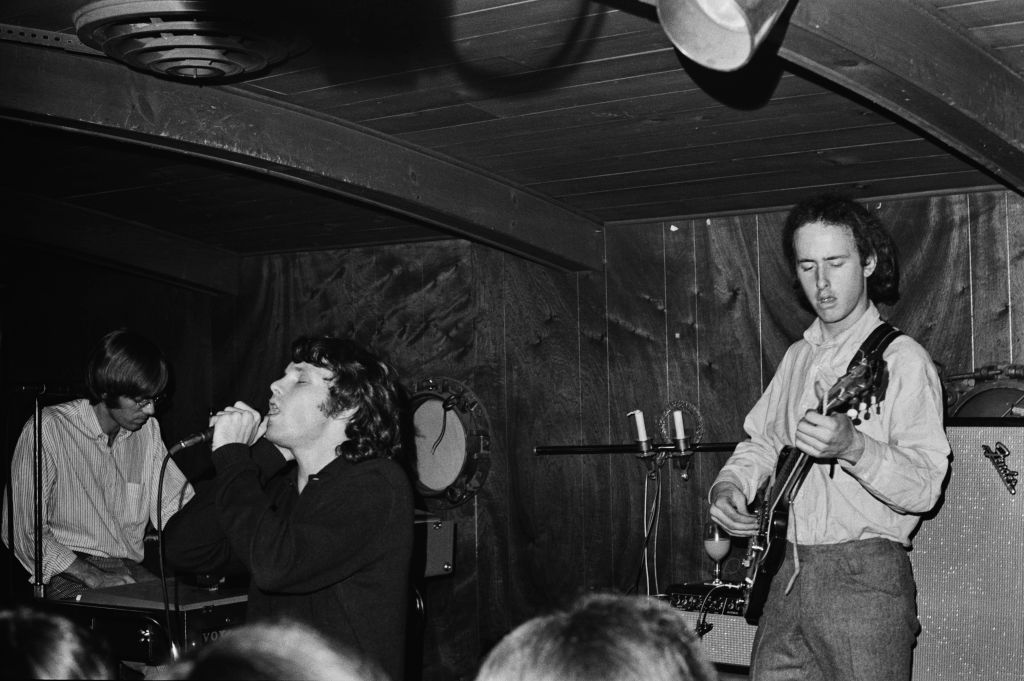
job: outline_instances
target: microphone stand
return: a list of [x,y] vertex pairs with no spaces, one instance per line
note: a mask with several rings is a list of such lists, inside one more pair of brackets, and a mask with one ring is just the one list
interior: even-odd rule
[[[560,446],[539,445],[534,447],[534,454],[542,456],[612,454],[633,454],[646,465],[648,471],[647,480],[655,481],[658,487],[656,507],[660,502],[660,486],[659,473],[667,459],[672,461],[682,480],[689,480],[689,466],[695,452],[733,451],[738,443],[734,442],[710,443],[693,443],[684,430],[680,409],[672,412],[675,422],[675,436],[671,442],[655,443],[648,437],[642,412],[636,410],[628,414],[636,417],[637,441],[627,444]],[[650,529],[656,524],[657,510],[649,526],[647,522],[645,501],[645,519],[644,552],[641,567],[649,566],[648,544]],[[694,408],[694,414],[698,421],[698,440],[702,432],[702,423]],[[654,584],[657,591],[657,575],[655,567]],[[650,580],[650,568],[646,567],[648,580]]]
[[75,395],[76,391],[72,387],[55,386],[50,390],[45,382],[40,384],[28,384],[17,386],[14,390],[21,393],[33,392],[33,457],[34,529],[33,594],[34,598],[42,600],[45,596],[45,586],[43,582],[42,530],[43,524],[42,479],[43,474],[42,451],[41,397],[45,394],[68,397]]
[[33,596],[37,599],[43,599],[45,595],[45,586],[43,582],[42,531],[43,516],[42,505],[42,435],[40,398],[46,389],[44,385],[34,398],[33,459],[34,521],[35,528],[34,537],[34,555]]

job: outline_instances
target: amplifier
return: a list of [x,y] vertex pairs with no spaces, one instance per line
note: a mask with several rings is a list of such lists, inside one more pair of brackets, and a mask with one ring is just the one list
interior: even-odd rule
[[729,584],[718,585],[703,583],[669,585],[662,599],[683,612],[691,628],[700,635],[705,654],[712,663],[749,667],[756,626],[748,624],[742,615],[744,601],[742,589],[739,585]]
[[953,454],[949,478],[942,502],[932,516],[923,520],[910,554],[918,587],[918,615],[923,627],[914,653],[914,681],[959,681],[963,679],[983,679],[987,681],[1017,681],[1024,666],[1024,620],[1019,599],[1024,592],[1024,499],[1016,491],[1016,471],[1024,467],[1024,419],[951,419],[947,424],[947,434]]
[[163,590],[158,580],[85,591],[76,601],[48,601],[47,605],[61,614],[91,629],[109,642],[116,657],[121,660],[156,665],[166,664],[171,658],[171,642],[175,643],[181,653],[216,640],[225,631],[244,622],[247,604],[246,587],[224,587],[208,589],[178,583],[172,579],[168,583],[170,626],[173,630],[169,632],[163,606]]

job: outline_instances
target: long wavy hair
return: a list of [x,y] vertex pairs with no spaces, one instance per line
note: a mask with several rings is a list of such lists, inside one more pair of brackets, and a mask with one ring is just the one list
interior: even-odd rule
[[[794,250],[794,238],[796,230],[805,225],[816,222],[847,227],[851,230],[862,266],[872,254],[876,259],[876,265],[867,282],[868,298],[875,303],[892,304],[899,300],[899,272],[897,248],[890,235],[876,214],[858,202],[844,196],[835,194],[824,194],[807,199],[797,204],[790,212],[786,220],[783,235],[783,248],[795,276],[797,262]],[[801,299],[805,297],[799,282],[794,275],[794,287]]]
[[346,410],[355,409],[346,429],[348,440],[337,447],[337,454],[352,462],[357,462],[378,458],[403,460],[403,429],[407,414],[407,396],[398,381],[397,371],[386,362],[351,340],[331,337],[302,337],[294,341],[292,348],[292,362],[305,363],[331,371],[327,401],[320,407],[327,416],[336,416]]

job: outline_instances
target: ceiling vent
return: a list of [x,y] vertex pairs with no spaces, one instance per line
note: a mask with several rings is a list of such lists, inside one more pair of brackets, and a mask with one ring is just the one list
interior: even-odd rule
[[238,8],[241,4],[198,0],[99,0],[81,7],[73,16],[76,31],[81,42],[136,69],[176,80],[197,83],[215,83],[240,80],[258,74],[297,51],[289,40],[274,35],[257,24],[240,19],[225,11],[225,6]]

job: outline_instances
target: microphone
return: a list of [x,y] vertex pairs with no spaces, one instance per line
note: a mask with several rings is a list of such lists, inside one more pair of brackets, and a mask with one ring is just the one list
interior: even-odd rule
[[213,438],[214,428],[212,426],[201,432],[191,435],[177,442],[168,449],[168,455],[172,456],[184,449],[201,443],[208,442]]

